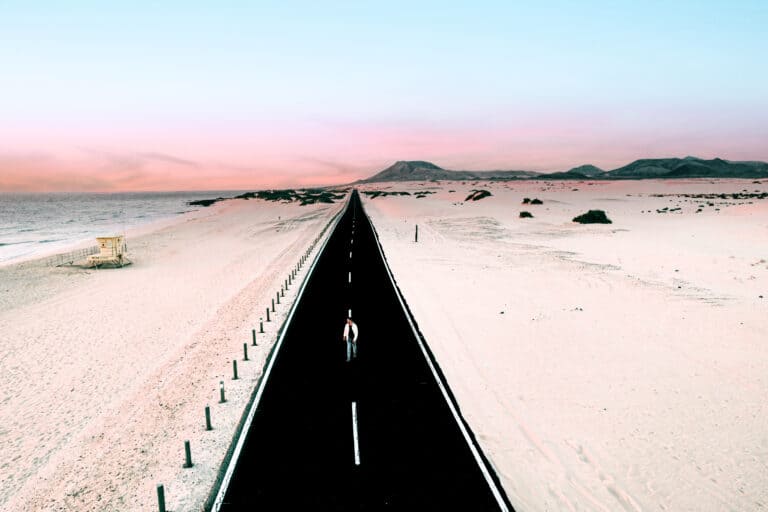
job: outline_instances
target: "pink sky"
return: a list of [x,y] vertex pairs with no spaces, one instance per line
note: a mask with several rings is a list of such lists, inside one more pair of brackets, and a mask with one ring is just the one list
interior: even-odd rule
[[448,169],[518,169],[555,172],[590,162],[608,171],[638,158],[696,155],[707,159],[717,156],[733,160],[768,160],[763,142],[768,134],[764,127],[707,123],[699,126],[689,117],[674,116],[662,123],[630,123],[615,116],[579,115],[564,113],[503,118],[493,122],[391,122],[374,124],[362,122],[204,122],[177,124],[129,122],[108,124],[92,122],[75,126],[53,123],[16,123],[12,129],[0,127],[0,191],[228,190],[342,184],[372,175],[397,160],[428,160]]
[[610,170],[642,157],[694,156],[768,160],[768,70],[761,64],[768,49],[765,1],[666,3],[661,16],[659,6],[649,2],[458,2],[237,2],[229,7],[139,1],[124,5],[69,2],[5,2],[0,19],[0,71],[0,191],[239,189],[337,184],[369,176],[398,160],[428,160],[447,169],[517,169],[557,172],[588,163]]

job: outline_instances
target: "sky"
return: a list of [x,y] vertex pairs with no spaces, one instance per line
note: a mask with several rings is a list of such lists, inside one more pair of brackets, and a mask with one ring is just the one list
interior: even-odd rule
[[448,169],[515,169],[557,171],[588,163],[610,170],[640,158],[695,155],[740,160],[768,160],[768,35],[768,1],[694,1],[432,1],[154,2],[0,1],[0,191],[232,190],[338,184],[369,176],[399,160],[428,160]]

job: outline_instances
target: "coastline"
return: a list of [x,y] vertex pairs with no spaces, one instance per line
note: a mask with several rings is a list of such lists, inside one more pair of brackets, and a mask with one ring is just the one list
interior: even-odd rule
[[[291,289],[257,346],[249,352],[249,362],[241,364],[239,381],[231,381],[231,359],[239,358],[272,295],[297,259],[343,203],[304,206],[238,200],[225,202],[133,231],[129,240],[132,265],[121,269],[92,270],[75,267],[47,267],[31,262],[2,267],[4,288],[0,302],[0,324],[4,333],[4,354],[0,362],[0,387],[7,398],[0,418],[8,430],[0,439],[0,450],[9,457],[0,486],[0,507],[21,511],[71,507],[79,510],[150,509],[156,504],[155,484],[165,483],[169,510],[197,509],[207,496],[252,386],[256,381],[283,316],[294,299]],[[192,442],[194,468],[182,469],[184,439]],[[214,431],[204,432],[203,407],[211,404]],[[217,404],[219,383],[226,382],[227,404]]]
[[[174,219],[179,219],[197,212],[206,210],[206,207],[191,205],[187,204],[197,199],[201,196],[215,195],[219,192],[190,192],[182,202],[187,210],[161,213],[153,217],[139,221],[135,219],[129,224],[122,223],[120,230],[106,227],[95,229],[92,237],[71,238],[67,240],[59,240],[48,248],[40,248],[31,253],[0,260],[0,267],[48,258],[60,254],[64,254],[96,245],[95,236],[110,236],[118,234],[124,234],[129,237],[138,236],[152,232],[174,223]],[[54,197],[58,194],[27,194],[32,197]],[[109,197],[111,194],[90,194],[86,196],[102,196]],[[23,198],[26,194],[10,194],[14,196]],[[231,191],[227,194],[235,194],[239,191]],[[176,192],[176,194],[182,195],[186,192]],[[167,193],[159,193],[163,197]],[[138,197],[141,193],[135,193]]]

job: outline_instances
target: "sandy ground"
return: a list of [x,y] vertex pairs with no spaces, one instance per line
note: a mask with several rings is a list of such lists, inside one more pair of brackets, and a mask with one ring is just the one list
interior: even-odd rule
[[[435,192],[423,198],[390,196],[364,199],[396,278],[443,370],[465,415],[495,467],[514,506],[521,511],[587,510],[754,511],[768,508],[768,199],[694,198],[681,195],[768,191],[768,182],[692,180],[688,181],[592,182],[429,183],[389,184],[368,189]],[[570,219],[590,209],[605,209],[613,225],[579,225]],[[472,189],[487,189],[494,195],[476,202],[463,201]],[[542,205],[521,205],[524,197],[542,199]],[[535,218],[519,219],[519,211],[530,211]],[[414,244],[415,223],[419,226],[419,242]]]
[[[248,397],[261,372],[265,358],[298,287],[293,285],[256,348],[251,346],[251,332],[302,253],[342,205],[294,205],[239,200],[224,202],[158,226],[150,233],[127,233],[132,265],[121,269],[49,268],[35,261],[0,267],[0,454],[0,510],[16,511],[157,510],[156,483],[165,484],[168,510],[199,510],[209,492]],[[184,439],[191,442],[194,468],[184,470]],[[213,431],[205,431],[204,406],[211,405]],[[240,380],[232,381],[232,359],[239,359]],[[219,381],[226,385],[227,403],[219,404]],[[242,361],[243,345],[248,342],[250,362]]]

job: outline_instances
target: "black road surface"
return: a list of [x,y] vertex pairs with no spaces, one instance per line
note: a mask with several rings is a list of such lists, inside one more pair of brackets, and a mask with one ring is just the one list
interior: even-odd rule
[[[390,278],[369,220],[362,209],[358,193],[354,191],[348,206],[318,260],[278,352],[243,445],[222,500],[222,511],[343,510],[513,510],[471,435],[462,432],[463,420],[457,420],[434,374]],[[346,346],[341,337],[348,310],[359,327],[358,359],[346,363]]]

